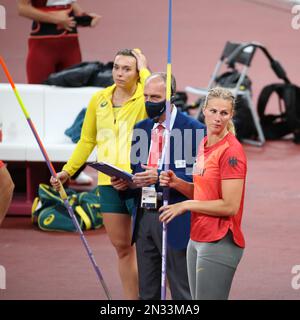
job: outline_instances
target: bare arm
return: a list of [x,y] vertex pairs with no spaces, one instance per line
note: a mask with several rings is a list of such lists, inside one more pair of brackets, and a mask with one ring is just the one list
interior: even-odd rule
[[34,7],[32,5],[30,0],[18,0],[18,11],[19,15],[39,22],[52,23],[60,25],[64,28],[68,30],[69,30],[76,25],[76,24],[73,17],[69,17],[69,12],[70,14],[71,9],[61,11],[45,12]]
[[0,170],[0,226],[2,222],[10,205],[12,198],[14,188],[14,184],[8,171],[4,166]]
[[244,183],[244,179],[231,179],[227,180],[222,180],[222,197],[221,199],[205,201],[195,200],[189,200],[185,201],[172,205],[161,207],[160,210],[162,213],[160,217],[161,221],[169,222],[175,217],[189,210],[195,212],[206,214],[212,216],[217,216],[222,217],[231,216],[235,215],[238,211],[240,207]]
[[84,14],[85,12],[80,6],[77,2],[73,2],[75,3],[72,3],[72,8],[74,12],[74,13],[76,16],[80,16]]
[[176,190],[185,196],[189,199],[193,199],[194,188],[194,184],[186,181],[182,179],[178,178],[172,170],[168,170],[167,172],[163,171],[160,174],[159,181],[160,179],[160,185],[163,186],[167,186]]

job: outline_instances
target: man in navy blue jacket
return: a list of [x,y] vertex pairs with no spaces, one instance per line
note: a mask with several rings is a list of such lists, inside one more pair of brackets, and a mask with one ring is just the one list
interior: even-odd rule
[[[136,245],[139,279],[139,295],[142,300],[160,300],[161,291],[162,225],[159,220],[159,208],[162,204],[162,189],[159,185],[159,174],[164,168],[166,150],[165,144],[160,148],[160,136],[164,138],[166,111],[166,73],[153,73],[146,81],[144,91],[146,108],[149,118],[136,124],[134,129],[131,153],[131,165],[134,176],[133,181],[137,189],[128,189],[128,184],[120,179],[112,178],[112,185],[121,192],[122,196],[134,198],[133,217],[133,241]],[[192,181],[192,170],[197,152],[197,148],[204,135],[205,126],[201,123],[182,113],[172,103],[170,119],[170,158],[169,169],[174,171],[176,175],[187,181]],[[186,300],[191,299],[187,277],[186,260],[186,249],[190,233],[190,213],[188,212],[176,218],[168,224],[167,239],[167,276],[172,298],[178,300]],[[176,190],[170,189],[169,204],[176,203],[187,199]],[[171,96],[176,92],[176,80],[172,75],[172,81]]]

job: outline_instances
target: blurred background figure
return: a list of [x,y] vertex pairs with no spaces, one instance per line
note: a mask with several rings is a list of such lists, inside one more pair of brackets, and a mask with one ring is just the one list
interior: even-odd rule
[[97,25],[100,19],[99,15],[92,13],[87,14],[78,4],[75,0],[18,0],[18,9],[19,15],[33,20],[32,27],[28,42],[28,49],[27,62],[26,66],[28,83],[35,84],[40,84],[44,82],[51,73],[60,71],[73,65],[81,62],[81,52],[78,39],[77,26],[89,26],[93,27]]

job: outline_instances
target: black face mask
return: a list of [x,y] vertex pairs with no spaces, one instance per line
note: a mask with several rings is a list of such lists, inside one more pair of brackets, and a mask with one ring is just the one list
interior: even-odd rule
[[147,113],[149,118],[154,120],[157,121],[160,116],[165,112],[166,108],[166,100],[162,100],[164,101],[156,102],[145,101],[146,111]]

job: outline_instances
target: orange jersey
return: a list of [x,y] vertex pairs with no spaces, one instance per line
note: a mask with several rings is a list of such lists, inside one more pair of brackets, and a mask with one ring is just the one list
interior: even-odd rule
[[[205,146],[208,137],[204,138],[202,144],[199,149],[193,177],[194,185],[194,200],[200,200],[204,201],[222,199],[222,194],[221,181],[225,179],[245,179],[247,170],[247,162],[245,154],[241,145],[233,134],[228,133],[222,140],[210,147]],[[191,239],[195,241],[204,242],[210,242],[218,240],[224,237],[227,233],[229,228],[232,231],[234,240],[237,245],[241,247],[245,246],[244,238],[241,229],[241,224],[244,200],[245,184],[244,184],[243,191],[239,210],[237,214],[233,216],[224,217],[210,216],[206,214],[192,212],[191,221]]]

